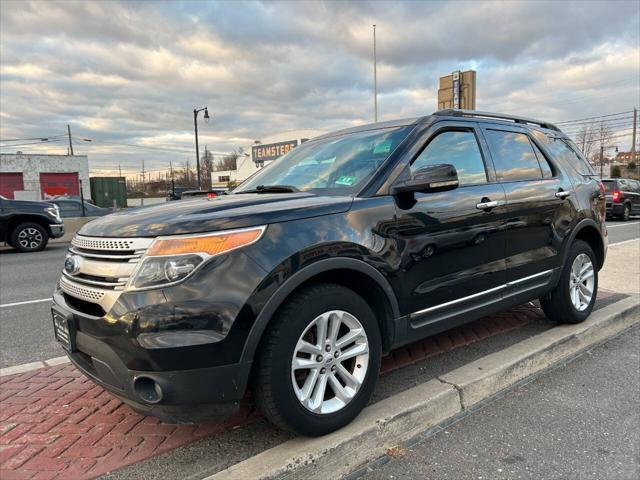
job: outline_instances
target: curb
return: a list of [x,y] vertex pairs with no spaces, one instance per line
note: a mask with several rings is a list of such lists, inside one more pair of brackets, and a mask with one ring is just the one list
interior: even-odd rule
[[346,475],[361,465],[383,456],[387,449],[408,440],[525,379],[558,363],[595,344],[614,336],[629,327],[640,322],[640,296],[634,295],[593,313],[585,322],[575,325],[561,325],[503,350],[489,355],[446,374],[367,407],[355,421],[340,430],[319,438],[295,438],[210,476],[204,480],[294,478],[317,479],[336,478]]
[[59,357],[55,357],[47,360],[28,363],[4,368],[0,368],[0,377],[28,372],[34,370],[40,369],[42,368],[65,364],[71,362],[67,356],[61,356]]

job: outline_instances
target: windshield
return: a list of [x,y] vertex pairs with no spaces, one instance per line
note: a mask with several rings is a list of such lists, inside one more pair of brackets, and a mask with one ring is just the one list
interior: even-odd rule
[[254,175],[233,191],[236,193],[241,193],[275,185],[291,187],[301,191],[309,191],[325,195],[342,195],[355,193],[379,166],[383,163],[408,134],[414,126],[398,127],[365,131],[305,143],[275,161]]
[[605,188],[606,192],[611,192],[611,191],[616,189],[616,181],[610,181],[604,180],[602,182]]

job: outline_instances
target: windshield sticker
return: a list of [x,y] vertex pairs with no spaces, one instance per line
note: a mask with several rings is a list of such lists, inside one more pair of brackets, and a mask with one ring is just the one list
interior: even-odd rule
[[389,153],[391,148],[391,140],[387,140],[382,142],[381,142],[374,145],[373,154]]
[[342,185],[349,186],[353,185],[357,177],[353,176],[348,176],[344,175],[346,176],[340,176],[336,182],[334,183],[337,185]]

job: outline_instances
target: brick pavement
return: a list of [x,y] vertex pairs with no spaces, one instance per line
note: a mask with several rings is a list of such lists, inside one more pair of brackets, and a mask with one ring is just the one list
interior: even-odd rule
[[[1,480],[24,479],[69,479],[78,480],[92,478],[212,435],[220,434],[234,427],[248,423],[258,418],[249,399],[244,400],[238,414],[223,422],[181,425],[163,423],[154,418],[140,415],[83,376],[70,363],[0,378],[0,476]],[[538,307],[528,304],[477,321],[396,350],[383,359],[381,373],[383,374],[421,360],[479,341],[487,337],[515,329],[544,316]]]

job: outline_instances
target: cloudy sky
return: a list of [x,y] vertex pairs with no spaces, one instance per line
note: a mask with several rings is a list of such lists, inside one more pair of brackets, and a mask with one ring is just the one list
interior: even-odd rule
[[[194,160],[192,109],[208,105],[212,118],[208,124],[200,122],[200,144],[220,153],[275,133],[294,128],[332,129],[369,122],[373,120],[372,53],[372,24],[377,24],[379,97],[379,113],[382,120],[427,114],[436,109],[438,77],[457,69],[477,69],[477,109],[539,117],[556,122],[628,111],[640,105],[640,5],[638,1],[577,2],[513,1],[489,2],[238,2],[117,2],[1,1],[0,137],[3,153],[19,150],[66,154],[66,144],[60,136],[71,126],[76,154],[88,153],[93,173],[105,173],[121,164],[124,172],[134,173],[145,158],[147,169],[166,169],[171,159],[175,165]],[[52,137],[47,145],[27,145],[29,138]],[[622,148],[630,146],[630,136],[615,139]]]

